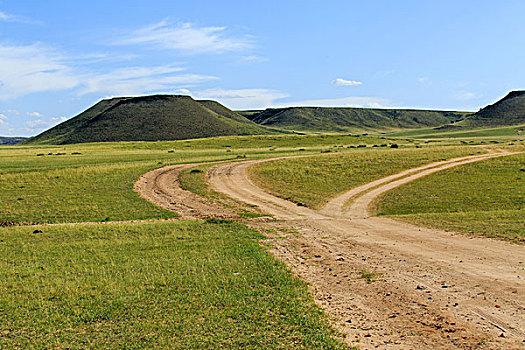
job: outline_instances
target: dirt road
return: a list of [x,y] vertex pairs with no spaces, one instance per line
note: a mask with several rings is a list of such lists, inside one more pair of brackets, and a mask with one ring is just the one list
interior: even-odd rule
[[[423,228],[382,218],[369,217],[368,207],[380,194],[420,177],[448,168],[504,155],[509,153],[496,153],[455,159],[410,170],[354,189],[331,201],[321,211],[314,211],[266,193],[247,179],[246,168],[259,161],[217,165],[209,170],[208,178],[215,189],[245,202],[258,206],[281,221],[264,224],[285,233],[274,240],[275,254],[311,285],[316,300],[335,321],[337,328],[346,335],[348,341],[359,340],[355,344],[362,348],[401,349],[476,349],[480,348],[515,349],[525,348],[525,247],[489,239],[471,238],[444,231]],[[349,198],[356,198],[348,207],[344,205]]]
[[[319,211],[300,206],[267,193],[253,184],[247,176],[246,169],[255,163],[265,160],[220,164],[210,169],[207,179],[215,189],[241,201],[254,205],[275,217],[275,221],[254,223],[255,228],[273,228],[273,253],[310,285],[316,301],[332,318],[336,327],[345,335],[348,342],[363,349],[525,349],[525,247],[489,239],[471,238],[439,230],[421,228],[387,219],[369,216],[368,207],[380,194],[420,177],[451,167],[510,154],[504,152],[459,158],[412,169],[356,188],[334,199]],[[204,199],[178,188],[177,173],[193,164],[162,168],[147,174],[136,184],[136,190],[149,200],[168,209],[174,210],[186,218],[200,218],[212,216],[229,217],[222,208],[208,204]]]

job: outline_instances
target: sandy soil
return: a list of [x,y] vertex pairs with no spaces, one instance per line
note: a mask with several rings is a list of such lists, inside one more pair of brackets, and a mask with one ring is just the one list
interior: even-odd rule
[[[370,217],[369,206],[380,194],[418,178],[450,167],[510,154],[501,152],[461,158],[420,167],[361,186],[334,199],[319,211],[300,206],[267,193],[253,184],[248,178],[246,169],[253,164],[265,160],[220,164],[210,169],[207,178],[215,189],[237,199],[253,205],[274,216],[274,221],[252,221],[251,226],[274,230],[267,234],[273,242],[273,253],[310,285],[316,301],[331,317],[335,325],[346,337],[348,343],[366,349],[521,349],[525,347],[525,247],[489,239],[471,238],[449,232],[423,228],[382,218]],[[135,186],[136,190],[153,203],[177,212],[186,218],[227,217],[231,214],[178,187],[177,178],[180,171],[195,165],[189,164],[159,169],[144,175]]]

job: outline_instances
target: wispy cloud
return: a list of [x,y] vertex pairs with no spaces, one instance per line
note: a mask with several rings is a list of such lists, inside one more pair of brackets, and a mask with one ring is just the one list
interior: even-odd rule
[[339,86],[358,86],[364,84],[360,81],[352,80],[347,80],[340,78],[338,78],[332,81],[333,86],[334,85]]
[[17,16],[13,16],[15,15],[8,14],[2,11],[0,11],[0,21],[7,22],[18,22],[22,20]]
[[0,113],[0,124],[4,124],[6,121],[6,120],[10,119],[5,115]]
[[12,46],[0,44],[0,99],[7,99],[21,96],[36,92],[71,89],[79,83],[78,77],[75,73],[72,68],[65,64],[65,58],[54,50],[39,44],[24,46]]
[[167,65],[163,66],[141,67],[125,67],[101,72],[89,70],[83,63],[83,58],[79,63],[56,50],[40,44],[17,46],[0,44],[0,100],[7,100],[34,93],[54,91],[69,91],[79,96],[91,93],[98,93],[119,95],[130,94],[141,94],[164,90],[171,90],[185,86],[189,86],[218,78],[206,75],[184,73],[184,68]]
[[26,115],[32,117],[42,117],[43,115],[41,113],[37,112],[26,112]]
[[180,91],[182,93],[186,93],[198,99],[212,99],[217,100],[222,103],[231,108],[239,110],[246,109],[263,109],[272,106],[276,100],[288,97],[290,95],[277,90],[267,89],[210,89],[199,91],[194,91],[184,90],[188,92]]
[[68,119],[65,117],[50,117],[48,118],[44,118],[33,120],[29,120],[23,123],[26,125],[31,128],[38,128],[43,129],[48,128],[64,121]]
[[168,66],[158,66],[156,67],[130,67],[117,69],[105,74],[93,74],[87,77],[83,83],[79,93],[81,95],[92,93],[102,93],[116,95],[133,95],[171,90],[182,85],[187,86],[218,79],[218,77],[195,74],[177,74],[184,70],[184,68]]
[[295,101],[275,104],[276,107],[288,107],[301,106],[308,107],[306,106],[317,107],[345,107],[368,108],[385,108],[392,105],[391,101],[387,99],[375,97],[343,97],[345,98],[327,99],[321,99],[309,100]]
[[0,11],[0,22],[14,22],[30,24],[37,24],[40,22],[31,21],[16,15],[9,14],[3,11]]
[[212,53],[219,54],[230,51],[237,51],[253,47],[253,42],[252,38],[245,36],[236,37],[228,34],[226,27],[219,27],[215,26],[207,27],[198,27],[191,23],[185,23],[173,24],[166,20],[134,31],[114,41],[114,44],[121,45],[144,44],[156,48],[174,50],[187,54]]
[[318,107],[347,107],[382,108],[393,105],[390,100],[376,97],[349,97],[332,99],[303,100],[286,102],[280,101],[291,96],[289,94],[278,90],[268,89],[210,89],[199,91],[191,91],[187,89],[180,89],[173,92],[177,93],[190,95],[198,99],[214,99],[233,109],[239,110],[250,109],[278,108],[307,106]]

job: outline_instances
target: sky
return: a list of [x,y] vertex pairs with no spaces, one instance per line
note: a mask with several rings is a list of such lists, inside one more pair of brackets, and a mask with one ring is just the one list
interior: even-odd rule
[[474,111],[501,98],[512,90],[525,89],[525,28],[524,24],[525,1],[514,0],[369,1],[337,0],[326,1],[294,0],[236,1],[178,0],[160,1],[116,0],[110,1],[0,0],[0,136],[31,136],[76,115],[104,98],[153,94],[185,94],[197,99],[214,99],[235,110],[290,106],[331,106],[385,108],[412,108]]

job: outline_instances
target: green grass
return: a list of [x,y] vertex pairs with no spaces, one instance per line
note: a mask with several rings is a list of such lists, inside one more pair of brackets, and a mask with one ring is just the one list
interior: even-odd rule
[[337,340],[325,317],[315,306],[305,284],[292,276],[286,268],[262,248],[258,242],[263,237],[257,232],[237,223],[162,222],[142,224],[116,224],[80,226],[42,226],[43,233],[33,234],[34,227],[0,228],[0,344],[0,348],[11,349],[87,348],[166,349],[229,348],[248,349],[273,348],[342,349],[346,347]]
[[399,138],[430,139],[459,139],[470,140],[475,142],[484,141],[490,141],[490,137],[502,141],[521,141],[525,140],[525,135],[524,131],[525,125],[516,125],[514,126],[510,126],[486,128],[480,128],[458,127],[449,129],[429,128],[398,132],[387,134],[388,137]]
[[485,152],[479,148],[459,147],[431,147],[418,149],[414,148],[386,149],[379,148],[369,149],[356,149],[349,153],[303,158],[272,161],[259,164],[251,168],[251,178],[260,186],[274,194],[297,203],[302,203],[313,208],[319,208],[331,198],[345,191],[362,184],[417,166],[441,160]]
[[322,150],[347,150],[348,145],[377,143],[380,139],[345,135],[281,135],[283,136],[229,137],[197,140],[162,142],[132,142],[84,144],[61,146],[0,146],[0,220],[22,222],[68,222],[140,219],[173,217],[175,214],[156,207],[140,198],[132,189],[135,181],[144,173],[164,165],[234,159],[245,156],[252,159],[292,154],[318,153]]
[[439,172],[417,180],[387,193],[378,202],[377,212],[381,215],[391,216],[406,221],[428,226],[497,238],[507,239],[516,242],[525,243],[525,154],[487,160],[458,167]]
[[132,164],[117,164],[109,165],[73,168],[64,168],[55,170],[16,172],[0,174],[0,199],[2,203],[1,220],[20,222],[39,222],[44,223],[61,222],[108,221],[176,217],[177,214],[160,208],[140,198],[138,194],[133,191],[133,184],[142,174],[154,168],[153,166],[139,166]]

